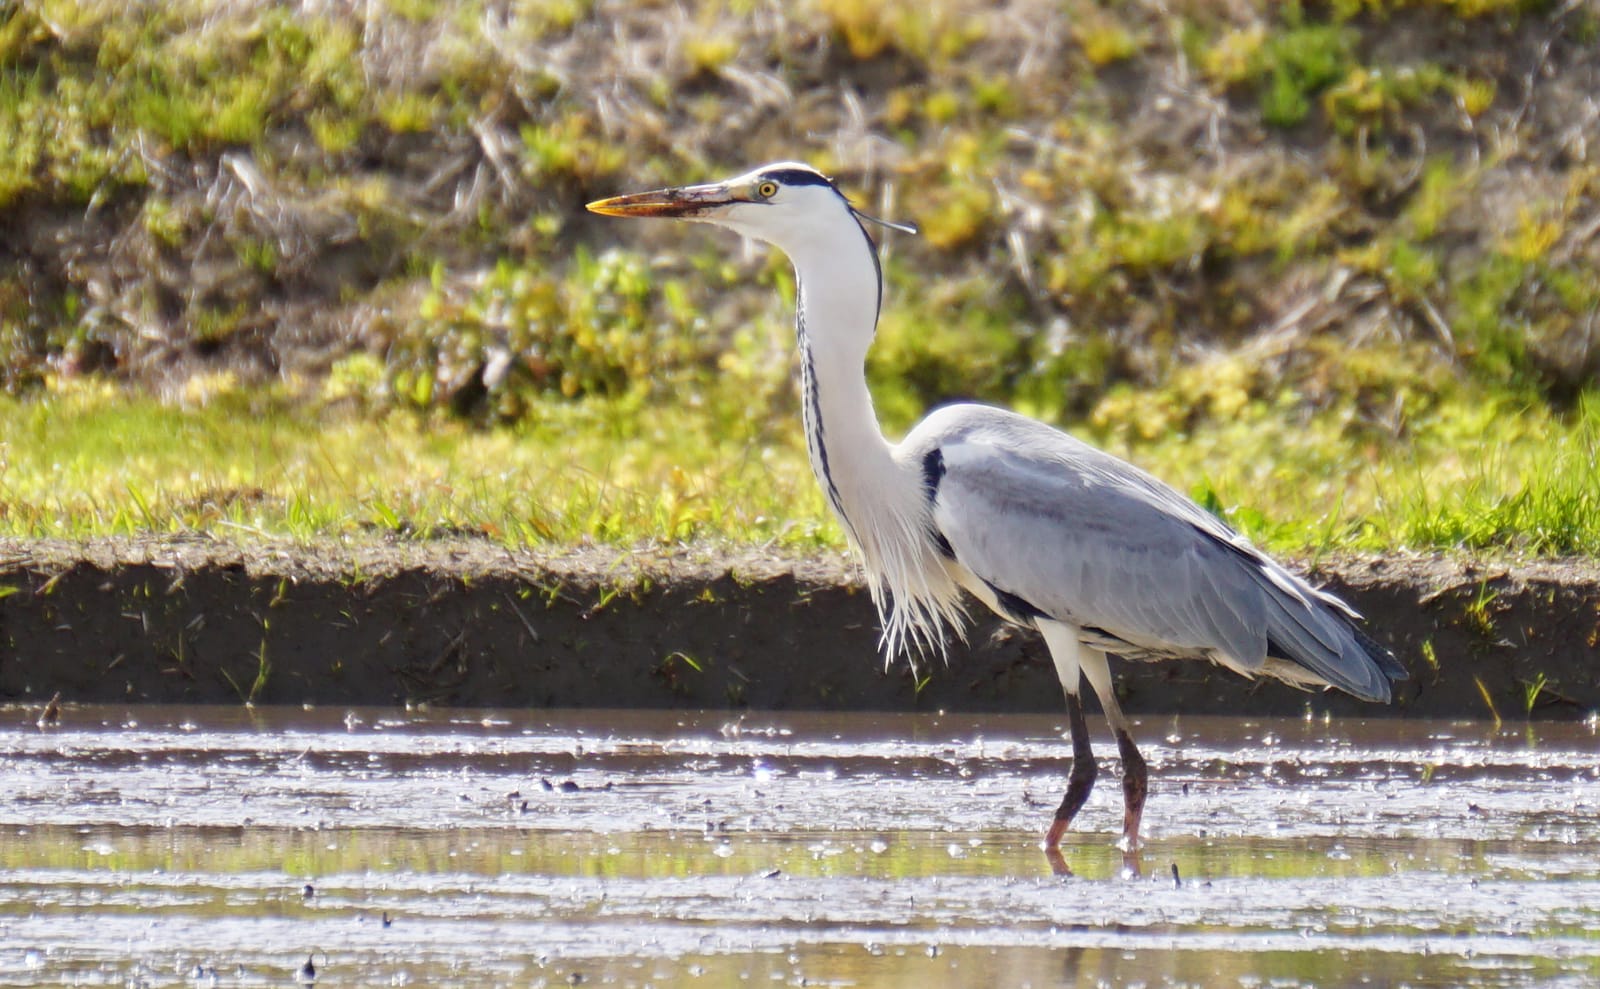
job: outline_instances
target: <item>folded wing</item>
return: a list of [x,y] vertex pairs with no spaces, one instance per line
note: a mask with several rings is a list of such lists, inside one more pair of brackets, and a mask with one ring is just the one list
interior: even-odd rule
[[963,404],[936,411],[901,447],[908,456],[937,451],[943,471],[930,489],[933,523],[958,562],[1005,601],[1081,628],[1097,646],[1135,658],[1206,657],[1246,674],[1265,673],[1298,682],[1326,683],[1368,700],[1387,701],[1390,681],[1406,675],[1393,656],[1358,631],[1353,610],[1289,573],[1196,504],[1137,468],[1049,427],[1000,409]]

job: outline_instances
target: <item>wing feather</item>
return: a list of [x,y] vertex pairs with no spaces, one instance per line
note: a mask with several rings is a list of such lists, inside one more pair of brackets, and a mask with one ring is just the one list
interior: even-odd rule
[[1294,663],[1326,682],[1368,699],[1388,699],[1388,678],[1401,668],[1383,649],[1369,656],[1368,641],[1349,623],[1354,611],[1285,571],[1215,517],[1146,473],[1047,426],[999,409],[965,404],[938,410],[901,445],[907,457],[938,448],[945,468],[932,504],[932,521],[961,564],[986,584],[1058,620],[1106,632],[1152,655],[1209,657],[1243,672],[1270,671],[1269,657]]

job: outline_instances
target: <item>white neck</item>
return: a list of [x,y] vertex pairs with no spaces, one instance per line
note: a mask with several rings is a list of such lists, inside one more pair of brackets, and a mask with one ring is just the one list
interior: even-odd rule
[[802,365],[802,398],[808,447],[814,472],[832,507],[857,547],[866,548],[858,523],[865,524],[871,502],[862,495],[883,489],[884,483],[892,480],[896,469],[878,425],[862,368],[876,326],[879,288],[875,262],[863,235],[845,250],[792,253],[797,275],[797,334]]
[[841,212],[854,231],[835,229],[830,236],[782,245],[795,265],[798,280],[797,325],[802,364],[802,399],[809,453],[814,471],[831,506],[863,560],[872,596],[883,620],[885,640],[891,652],[910,640],[923,649],[943,649],[942,625],[946,621],[960,626],[959,594],[932,539],[931,515],[919,469],[900,464],[878,426],[862,366],[874,333],[879,307],[880,281],[873,248],[853,217]]

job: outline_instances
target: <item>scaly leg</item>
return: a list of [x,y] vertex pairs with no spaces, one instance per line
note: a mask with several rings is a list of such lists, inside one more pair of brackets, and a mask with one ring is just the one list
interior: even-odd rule
[[1131,735],[1126,728],[1116,730],[1116,737],[1123,766],[1123,785],[1125,801],[1124,834],[1130,849],[1135,850],[1140,846],[1139,834],[1143,811],[1148,791],[1148,773],[1146,764]]
[[1069,692],[1066,696],[1073,748],[1073,761],[1067,790],[1045,838],[1044,845],[1047,850],[1056,849],[1072,820],[1087,800],[1097,776],[1097,768],[1093,755],[1081,700],[1077,692]]
[[1065,870],[1058,851],[1059,844],[1071,821],[1086,802],[1095,781],[1097,773],[1081,698],[1082,677],[1080,661],[1086,651],[1079,641],[1076,629],[1058,622],[1040,621],[1038,627],[1050,652],[1066,700],[1073,748],[1073,762],[1066,793],[1045,836],[1044,846],[1057,872]]
[[1136,874],[1140,873],[1139,854],[1141,844],[1139,834],[1143,811],[1148,791],[1148,772],[1146,764],[1133,739],[1130,727],[1117,702],[1105,653],[1086,648],[1081,651],[1080,663],[1083,676],[1095,691],[1116,738],[1123,766],[1123,786],[1125,802],[1123,837],[1125,865]]

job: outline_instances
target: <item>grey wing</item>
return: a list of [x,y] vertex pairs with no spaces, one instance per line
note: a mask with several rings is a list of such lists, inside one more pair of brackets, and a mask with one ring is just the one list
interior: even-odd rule
[[1286,678],[1326,682],[1365,699],[1388,700],[1390,678],[1405,675],[1398,663],[1354,628],[1348,608],[1288,573],[1191,501],[1128,464],[1034,421],[980,405],[941,410],[906,441],[938,454],[942,472],[931,487],[933,521],[957,562],[991,589],[1002,605],[1024,621],[1033,614],[1067,622],[1107,641],[1129,643],[1129,654],[1208,657],[1244,673],[1275,672],[1268,659],[1286,661],[1307,672]]

